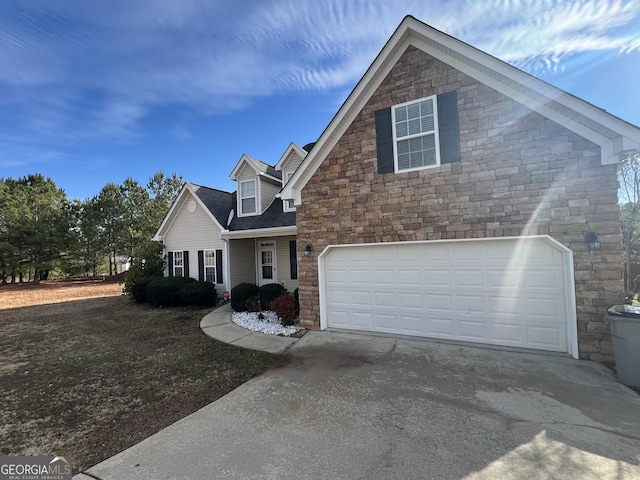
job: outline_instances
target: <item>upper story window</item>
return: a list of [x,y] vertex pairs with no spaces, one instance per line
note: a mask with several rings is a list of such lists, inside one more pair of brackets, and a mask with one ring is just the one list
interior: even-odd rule
[[[295,205],[293,200],[285,200],[284,205],[284,210],[287,211],[295,211]],[[292,172],[287,172],[285,175],[285,185],[286,185],[295,172],[291,171]]]
[[240,210],[239,214],[244,215],[255,214],[257,210],[256,180],[249,180],[240,182]]
[[437,106],[437,99],[436,95],[394,106],[392,110],[392,118],[395,169],[398,172],[440,166]]

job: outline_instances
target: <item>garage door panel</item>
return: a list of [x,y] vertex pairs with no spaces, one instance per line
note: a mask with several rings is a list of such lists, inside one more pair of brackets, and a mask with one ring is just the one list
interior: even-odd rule
[[357,308],[359,307],[370,308],[372,303],[372,297],[369,291],[363,291],[351,290],[350,297],[350,304]]
[[455,331],[455,325],[453,319],[448,317],[443,318],[435,316],[428,316],[428,332],[430,336],[436,336],[439,338],[453,338]]
[[420,269],[399,269],[397,276],[398,280],[397,285],[402,288],[421,288],[423,287],[421,271]]
[[468,341],[487,341],[487,327],[486,322],[479,320],[458,320],[459,330],[459,335]]
[[376,308],[379,307],[390,307],[395,308],[397,305],[397,294],[393,292],[381,292],[377,291],[373,296],[373,304]]
[[365,286],[369,286],[371,282],[371,277],[369,269],[352,269],[349,273],[349,280],[350,286],[356,286],[360,285]]
[[392,288],[396,286],[395,270],[391,269],[378,269],[376,268],[371,271],[372,279],[375,285]]
[[422,292],[412,293],[404,292],[400,292],[396,295],[398,296],[399,304],[402,305],[403,310],[423,310],[423,297]]
[[453,313],[453,294],[433,294],[425,293],[425,300],[426,308],[428,312],[437,312],[451,314]]
[[452,272],[448,269],[430,269],[425,271],[424,277],[425,279],[423,284],[427,287],[441,287],[450,288],[453,286],[452,279]]
[[566,284],[568,277],[562,252],[545,238],[521,240],[515,239],[401,243],[341,247],[330,250],[323,264],[325,299],[322,309],[327,327],[332,327],[392,333],[558,351],[568,351],[567,300]]
[[484,278],[485,274],[484,270],[480,269],[469,269],[464,267],[455,270],[454,272],[455,284],[454,282],[455,287],[460,288],[484,288]]

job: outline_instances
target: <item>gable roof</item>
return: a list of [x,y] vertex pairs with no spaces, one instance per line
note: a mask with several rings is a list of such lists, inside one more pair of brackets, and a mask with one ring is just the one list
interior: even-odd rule
[[190,194],[200,205],[215,224],[222,230],[226,229],[230,210],[233,206],[233,198],[231,193],[205,187],[192,183],[186,182],[183,186],[153,238],[156,241],[162,240],[166,232],[173,222],[179,210],[179,206],[184,205],[185,197]]
[[263,176],[277,182],[280,182],[282,178],[281,172],[277,171],[276,168],[246,154],[243,154],[231,173],[230,178],[236,182],[238,179],[238,175],[243,165],[246,164],[252,168],[258,176]]
[[301,148],[293,142],[291,142],[275,166],[275,169],[282,171],[285,163],[290,158],[292,154],[297,154],[300,158],[304,159],[308,152]]
[[600,146],[602,164],[615,164],[632,153],[640,151],[640,128],[633,125],[577,97],[565,92],[455,38],[433,28],[410,16],[406,16],[331,121],[296,172],[279,194],[280,198],[294,200],[297,205],[301,200],[301,191],[325,158],[409,46],[413,46],[485,84],[514,100],[564,126]]

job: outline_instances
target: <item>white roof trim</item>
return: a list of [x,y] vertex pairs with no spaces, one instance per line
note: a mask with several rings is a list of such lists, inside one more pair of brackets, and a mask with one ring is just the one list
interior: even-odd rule
[[296,235],[297,233],[297,226],[292,226],[275,227],[267,228],[233,231],[225,230],[221,232],[221,239],[241,239],[250,238],[273,237]]
[[177,206],[181,204],[181,200],[188,192],[192,196],[197,203],[221,231],[225,229],[219,222],[198,196],[193,188],[193,184],[187,182],[183,185],[182,189],[174,201],[169,211],[163,220],[163,221],[153,237],[152,240],[157,241],[163,241],[167,230],[171,227],[178,213],[177,210]]
[[256,175],[265,177],[279,183],[281,182],[281,179],[268,174],[267,172],[262,170],[259,166],[259,164],[269,167],[269,165],[246,154],[243,154],[238,162],[230,174],[230,178],[235,181],[239,180],[237,177],[244,162],[251,167],[255,171]]
[[297,153],[300,157],[304,159],[308,153],[292,141],[274,167],[276,168],[274,169],[282,171],[284,167],[285,162],[289,159],[290,154],[293,152]]
[[401,23],[331,121],[305,160],[282,190],[279,196],[284,199],[293,199],[297,206],[301,203],[301,191],[322,162],[410,44],[422,50],[524,105],[565,126],[579,135],[592,141],[601,147],[602,164],[617,163],[631,153],[640,151],[640,129],[582,100],[544,82],[490,55],[408,16]]

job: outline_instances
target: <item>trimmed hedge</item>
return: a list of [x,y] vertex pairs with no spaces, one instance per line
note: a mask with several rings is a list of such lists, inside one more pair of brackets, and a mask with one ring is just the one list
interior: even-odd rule
[[216,305],[217,301],[215,285],[212,282],[198,281],[185,284],[178,292],[179,301],[183,305],[190,305],[206,307]]
[[149,303],[155,306],[176,306],[180,304],[180,301],[178,293],[180,289],[189,283],[196,282],[195,279],[188,277],[164,277],[162,278],[154,278],[146,285],[146,298]]
[[272,301],[286,293],[286,289],[280,284],[276,283],[270,283],[259,287],[259,293],[261,305],[263,310],[268,310]]
[[154,279],[163,278],[161,277],[148,277],[140,280],[134,283],[131,287],[131,295],[137,303],[144,303],[147,301],[146,292],[147,285]]
[[234,311],[238,312],[242,312],[247,310],[246,303],[250,298],[255,296],[259,296],[260,289],[257,285],[249,283],[242,283],[232,288],[231,293],[231,306]]

